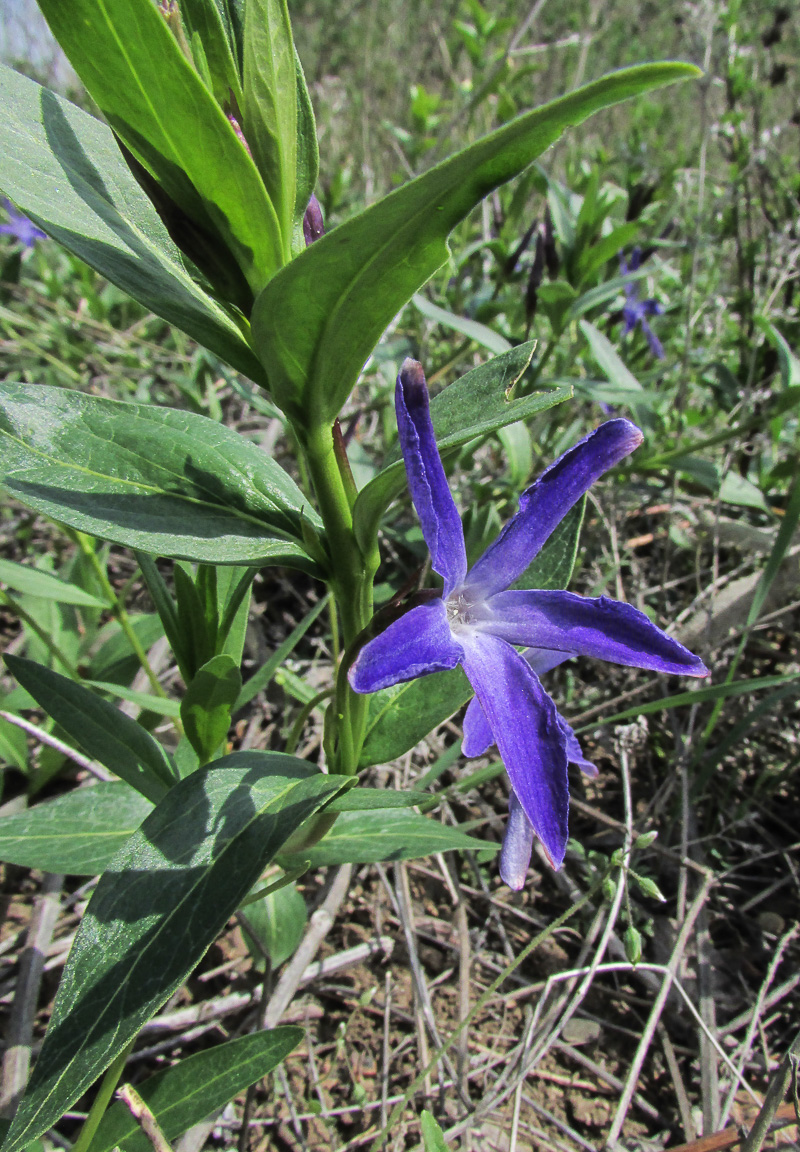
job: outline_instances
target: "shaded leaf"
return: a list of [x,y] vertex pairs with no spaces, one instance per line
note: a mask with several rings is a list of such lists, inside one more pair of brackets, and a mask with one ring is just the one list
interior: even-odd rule
[[301,545],[300,514],[319,524],[302,493],[279,465],[256,445],[206,417],[167,408],[113,401],[57,388],[4,382],[0,387],[0,482],[23,504],[78,529],[130,547],[157,554],[211,563],[285,563],[312,571],[317,569]]
[[388,763],[412,748],[472,697],[472,689],[460,667],[450,671],[438,672],[370,694],[365,738],[359,761],[360,769],[378,763]]
[[187,977],[288,836],[339,790],[344,781],[312,771],[307,763],[285,755],[253,752],[230,755],[178,782],[120,851],[99,881],[77,933],[56,999],[50,1025],[26,1092],[4,1144],[5,1152],[15,1152],[47,1130],[131,1041],[143,1025]]
[[62,728],[76,745],[150,800],[156,804],[175,781],[165,753],[161,746],[142,726],[115,707],[78,683],[35,662],[8,654],[4,659],[8,668],[18,681]]
[[112,132],[106,125],[19,73],[0,64],[0,99],[5,113],[0,121],[0,187],[35,223],[66,248],[154,313],[178,327],[250,378],[263,384],[266,378],[238,323],[195,282],[152,204],[128,170]]

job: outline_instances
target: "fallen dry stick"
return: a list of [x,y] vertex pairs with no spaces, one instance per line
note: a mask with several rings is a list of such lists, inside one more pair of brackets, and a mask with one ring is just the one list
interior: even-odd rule
[[[740,1144],[746,1137],[741,1128],[734,1126],[730,1126],[723,1130],[667,1150],[665,1152],[723,1152]],[[771,1130],[775,1130],[796,1123],[795,1109],[793,1104],[784,1104],[776,1111]]]

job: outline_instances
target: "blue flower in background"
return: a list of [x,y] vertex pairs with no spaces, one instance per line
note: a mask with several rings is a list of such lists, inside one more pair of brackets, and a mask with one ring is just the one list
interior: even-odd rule
[[519,509],[479,560],[468,571],[463,527],[439,457],[429,412],[428,392],[421,364],[407,358],[398,377],[396,395],[398,430],[411,494],[435,570],[444,578],[443,595],[412,608],[361,649],[348,675],[356,692],[373,692],[416,677],[462,665],[476,695],[465,716],[464,752],[475,756],[496,742],[512,785],[510,814],[500,861],[501,877],[514,889],[522,888],[530,859],[534,833],[540,839],[554,868],[563,862],[568,836],[568,762],[595,773],[594,765],[584,759],[576,737],[541,684],[539,676],[572,656],[584,655],[664,673],[706,676],[704,663],[629,604],[602,597],[591,599],[564,591],[511,589],[563,518],[597,479],[639,445],[643,436],[635,426],[622,418],[605,422],[558,459],[520,496]]
[[[655,299],[639,300],[639,283],[632,281],[625,285],[626,302],[623,307],[624,333],[629,334],[638,324],[645,336],[653,355],[660,359],[666,358],[663,346],[649,325],[647,317],[660,314],[664,311]],[[637,271],[641,264],[641,250],[637,245],[631,253],[630,264],[626,262],[624,254],[620,253],[619,258],[620,271],[623,276]]]
[[14,238],[25,248],[33,248],[36,240],[46,238],[46,234],[37,227],[23,214],[16,209],[10,200],[4,198],[1,203],[8,217],[8,221],[0,224],[0,234],[10,235]]

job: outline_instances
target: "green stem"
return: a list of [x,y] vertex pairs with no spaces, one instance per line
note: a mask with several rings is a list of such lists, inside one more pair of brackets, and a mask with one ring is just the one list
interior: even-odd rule
[[[377,542],[368,556],[363,554],[354,535],[352,513],[352,496],[346,463],[337,459],[333,432],[328,426],[318,426],[310,430],[304,441],[305,456],[326,531],[330,563],[329,582],[341,621],[341,644],[347,654],[371,619],[373,608],[373,581],[379,560]],[[349,775],[356,774],[366,719],[367,699],[352,692],[346,678],[346,659],[339,662],[335,702],[336,752],[331,768],[333,772]]]
[[123,602],[116,593],[108,577],[105,567],[99,560],[92,540],[83,533],[67,528],[67,533],[75,542],[91,565],[103,590],[112,612],[129,642],[147,677],[155,694],[162,698],[166,698],[167,694],[157,677],[151,666],[146,652],[137,636]]
[[86,1152],[89,1147],[114,1093],[120,1078],[124,1070],[127,1058],[136,1040],[130,1042],[112,1063],[106,1072],[97,1095],[82,1128],[79,1136],[72,1148],[72,1152]]

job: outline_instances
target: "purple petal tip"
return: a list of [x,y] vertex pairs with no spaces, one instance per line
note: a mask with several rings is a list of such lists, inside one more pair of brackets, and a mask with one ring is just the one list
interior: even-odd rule
[[423,367],[419,362],[411,358],[406,358],[402,364],[398,378],[398,385],[402,390],[407,402],[413,405],[420,402],[423,398],[427,400],[427,387]]

